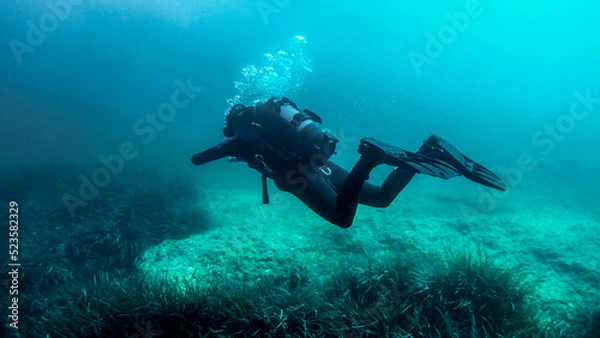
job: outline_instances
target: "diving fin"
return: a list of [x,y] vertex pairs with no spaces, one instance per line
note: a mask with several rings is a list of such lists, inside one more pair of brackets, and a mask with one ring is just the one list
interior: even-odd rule
[[436,135],[431,135],[424,143],[421,147],[418,152],[428,157],[436,158],[451,165],[459,171],[465,177],[475,182],[498,190],[505,191],[507,187],[501,178],[488,169],[464,155],[450,143]]
[[460,172],[455,168],[441,160],[416,153],[409,152],[381,141],[371,138],[363,138],[358,150],[360,154],[374,165],[383,164],[405,168],[416,172],[444,179],[448,179],[453,177],[460,176]]

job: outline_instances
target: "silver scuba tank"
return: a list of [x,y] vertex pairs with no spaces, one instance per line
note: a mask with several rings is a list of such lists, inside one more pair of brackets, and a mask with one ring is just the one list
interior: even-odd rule
[[324,162],[332,156],[335,152],[336,144],[340,141],[331,130],[322,125],[320,117],[314,113],[308,110],[300,111],[290,100],[282,100],[279,114],[284,119],[296,130],[306,147],[311,149],[304,149],[308,156],[319,155],[319,159],[311,159],[314,161]]

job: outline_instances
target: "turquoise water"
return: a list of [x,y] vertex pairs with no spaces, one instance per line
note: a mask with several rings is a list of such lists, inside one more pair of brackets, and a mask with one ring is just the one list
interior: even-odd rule
[[[66,284],[78,291],[101,274],[125,276],[140,272],[152,274],[163,271],[187,279],[196,271],[235,280],[276,277],[300,266],[316,285],[349,260],[359,269],[387,255],[444,255],[444,250],[481,246],[503,264],[525,263],[531,278],[539,282],[537,307],[556,336],[583,336],[593,313],[600,307],[600,211],[598,207],[600,126],[600,29],[597,17],[600,6],[596,1],[371,1],[87,1],[81,0],[0,1],[0,128],[3,202],[18,201],[23,224],[20,228],[23,294],[22,321],[31,322],[45,308],[32,305],[34,297],[53,297]],[[251,104],[280,94],[319,114],[340,140],[333,160],[349,170],[358,159],[357,147],[362,137],[374,137],[414,152],[431,133],[444,137],[470,157],[502,176],[509,187],[506,192],[491,191],[460,177],[447,181],[424,176],[415,178],[388,209],[360,207],[353,227],[345,231],[323,220],[291,196],[270,185],[272,204],[262,206],[259,175],[245,166],[222,160],[195,168],[190,162],[191,156],[222,141],[223,114],[235,103]],[[391,168],[377,168],[370,180],[379,185]],[[31,280],[50,280],[44,288]]]

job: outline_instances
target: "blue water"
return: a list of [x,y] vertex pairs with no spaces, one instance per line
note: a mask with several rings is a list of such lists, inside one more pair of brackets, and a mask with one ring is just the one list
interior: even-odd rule
[[[38,27],[44,15],[53,13],[49,6],[60,1],[24,3],[3,0],[1,40],[4,41],[1,56],[2,133],[4,149],[1,160],[6,166],[33,165],[44,161],[93,163],[99,154],[112,152],[121,141],[132,137],[132,124],[169,98],[176,79],[189,79],[204,90],[143,150],[148,153],[141,161],[183,163],[189,153],[218,140],[225,100],[237,94],[233,85],[244,67],[262,62],[263,54],[287,49],[290,38],[299,35],[307,39],[306,53],[313,62],[312,71],[292,99],[322,115],[334,129],[343,127],[357,136],[378,135],[413,147],[432,131],[464,143],[474,140],[483,155],[489,146],[503,155],[531,149],[530,137],[546,123],[550,123],[569,110],[574,91],[598,93],[598,25],[595,18],[598,6],[595,2],[523,4],[519,2],[481,2],[469,21],[441,52],[419,68],[419,76],[409,57],[411,50],[426,57],[427,32],[435,36],[449,24],[446,16],[465,11],[466,1],[434,2],[353,2],[337,3],[282,1],[280,9],[266,1],[205,1],[151,2],[81,1],[53,25],[43,22],[44,28],[52,28],[36,46],[27,42],[28,21]],[[586,155],[586,144],[599,142],[594,127],[598,115],[592,114],[577,125],[557,153],[569,147]],[[31,47],[25,51],[9,46],[13,39]]]
[[[68,0],[24,1],[0,0],[0,161],[2,169],[14,172],[46,165],[63,165],[87,168],[80,174],[91,179],[93,170],[103,166],[103,158],[123,158],[123,171],[140,170],[164,173],[196,173],[189,161],[191,155],[221,142],[224,112],[235,103],[249,104],[277,95],[287,96],[300,106],[319,113],[326,126],[342,137],[335,160],[349,169],[358,157],[355,150],[361,137],[375,137],[413,151],[432,133],[443,136],[478,161],[504,176],[510,189],[538,189],[539,194],[560,195],[577,209],[600,219],[598,208],[600,125],[600,22],[598,1],[388,1],[259,1],[247,0],[215,1]],[[254,182],[256,174],[239,165],[233,168],[223,161],[212,166],[220,173],[209,174],[210,167],[203,167],[207,187],[232,186],[236,182]],[[81,183],[80,175],[71,175],[64,186],[75,187]],[[55,197],[59,199],[66,193],[76,195],[75,188],[67,188]]]

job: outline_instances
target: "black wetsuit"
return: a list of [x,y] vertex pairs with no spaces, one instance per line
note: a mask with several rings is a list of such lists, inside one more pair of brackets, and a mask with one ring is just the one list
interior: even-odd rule
[[307,175],[303,175],[306,185],[290,186],[286,184],[278,184],[279,188],[295,195],[315,212],[332,223],[345,228],[352,224],[358,204],[368,205],[374,207],[387,207],[415,175],[415,172],[397,166],[380,187],[366,182],[373,167],[368,164],[363,164],[360,160],[350,172],[328,160],[326,167],[330,170],[324,173],[320,170],[312,171]]
[[[218,145],[193,156],[192,163],[196,165],[204,164],[227,156],[231,156],[248,163],[250,167],[272,179],[280,190],[292,193],[312,210],[330,222],[344,228],[352,226],[358,203],[375,207],[387,207],[417,172],[406,168],[396,167],[380,187],[365,182],[375,165],[361,158],[350,172],[330,161],[317,165],[304,157],[296,157],[290,146],[297,142],[282,142],[284,138],[290,137],[289,133],[274,131],[266,136],[260,135],[252,130],[252,124],[266,116],[273,116],[268,114],[270,110],[275,109],[272,105],[266,104],[248,107],[253,110],[240,120],[246,120],[236,126],[229,126],[224,129],[224,135],[231,136]],[[276,148],[278,140],[288,148],[283,150]]]

